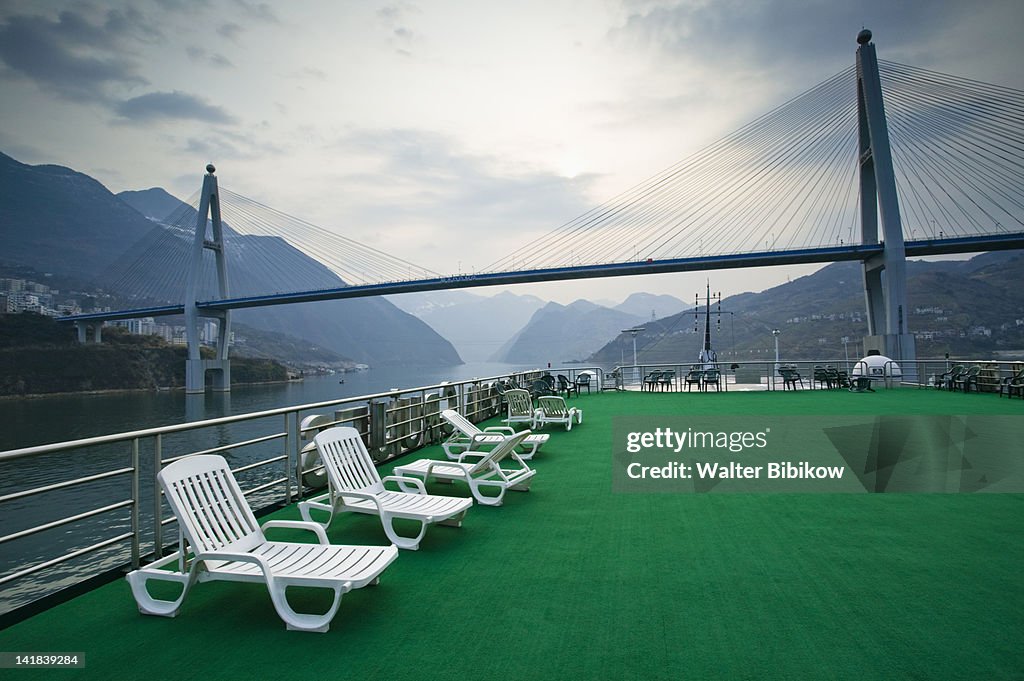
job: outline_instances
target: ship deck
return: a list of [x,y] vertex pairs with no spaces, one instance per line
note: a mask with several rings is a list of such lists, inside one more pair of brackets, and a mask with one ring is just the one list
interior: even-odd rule
[[[0,651],[85,653],[85,667],[71,673],[80,678],[131,678],[152,677],[298,679],[665,679],[696,678],[977,679],[1020,678],[1024,671],[1024,494],[827,494],[823,493],[629,494],[612,492],[612,421],[616,415],[1024,414],[1024,400],[902,389],[862,394],[822,391],[703,394],[613,393],[572,399],[585,410],[585,423],[569,432],[548,426],[552,438],[532,463],[538,472],[530,493],[509,493],[503,507],[474,506],[461,529],[433,526],[417,552],[404,552],[384,574],[380,585],[347,594],[328,634],[288,633],[261,585],[219,583],[197,584],[176,619],[140,616],[124,579],[101,587],[0,631]],[[378,544],[386,541],[376,518],[346,515],[327,532],[335,543]],[[18,679],[52,678],[53,670],[22,670]],[[395,462],[444,455],[437,445]],[[311,606],[323,603],[319,594],[299,593],[295,602]],[[464,487],[437,486],[434,492],[468,494]],[[299,518],[293,506],[273,517]]]

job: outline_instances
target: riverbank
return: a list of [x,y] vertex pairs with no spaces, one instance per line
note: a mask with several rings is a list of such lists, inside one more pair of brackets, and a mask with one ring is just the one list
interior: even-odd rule
[[[94,394],[108,391],[135,390],[150,391],[184,389],[186,348],[145,344],[114,344],[0,348],[0,395],[18,397],[58,394]],[[268,359],[234,358],[232,362],[232,385],[288,381],[288,372],[283,365]]]
[[[0,395],[0,402],[20,400],[41,400],[49,398],[56,398],[102,396],[162,393],[173,393],[184,394],[185,386],[176,386],[174,387],[142,388],[128,388],[42,393]],[[300,383],[306,379],[302,377],[280,380],[274,380],[250,382],[232,382],[232,388],[241,388],[278,385],[285,384]]]

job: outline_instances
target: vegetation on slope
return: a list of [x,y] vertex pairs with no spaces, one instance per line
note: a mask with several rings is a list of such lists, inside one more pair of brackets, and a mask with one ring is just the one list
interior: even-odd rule
[[[59,324],[47,317],[26,313],[0,315],[0,396],[23,395],[102,390],[175,388],[184,387],[186,351],[185,347],[168,345],[163,339],[153,336],[134,336],[115,328],[104,328],[102,344],[78,344],[73,329]],[[232,358],[232,383],[281,381],[288,378],[286,368],[272,359]]]

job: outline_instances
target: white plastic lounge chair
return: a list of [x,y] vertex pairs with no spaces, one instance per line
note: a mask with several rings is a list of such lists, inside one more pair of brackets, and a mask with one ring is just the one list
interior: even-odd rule
[[[511,426],[491,426],[481,429],[456,411],[448,409],[441,412],[441,416],[456,429],[442,445],[448,459],[462,461],[462,453],[476,452],[478,456],[484,456],[487,446],[494,446],[504,441],[505,436],[514,435],[516,431]],[[546,434],[531,434],[520,443],[524,451],[519,455],[522,460],[530,460],[542,445],[548,441],[550,436]]]
[[[398,556],[395,546],[346,546],[329,544],[324,530],[316,523],[276,520],[259,526],[224,458],[217,455],[197,455],[178,460],[159,472],[159,482],[179,523],[179,551],[126,575],[140,611],[144,614],[175,617],[194,582],[218,580],[266,583],[275,609],[289,630],[326,632],[345,592],[379,582],[379,574]],[[304,586],[331,589],[334,593],[334,603],[325,614],[304,614],[295,612],[287,601],[286,590],[288,586]],[[306,529],[315,534],[320,544],[267,541],[263,530],[271,527]],[[149,580],[175,582],[183,586],[180,595],[173,601],[153,598],[146,587]],[[185,560],[190,549],[195,555],[186,571]],[[180,564],[177,571],[161,569],[176,561]]]
[[527,427],[532,427],[534,410],[531,393],[524,389],[513,389],[505,392],[505,397],[507,405],[507,417],[502,421],[509,425],[520,423],[531,424]]
[[[424,482],[434,479],[440,481],[464,480],[468,483],[472,496],[482,505],[501,506],[506,490],[528,491],[535,473],[515,451],[516,447],[526,440],[531,434],[528,429],[507,437],[502,436],[502,442],[485,454],[482,459],[474,463],[463,461],[453,462],[424,459],[396,467],[394,472],[402,476],[414,476],[422,478]],[[518,465],[514,468],[502,468],[499,463],[510,458]],[[462,456],[474,458],[482,452],[466,451]],[[484,489],[497,489],[497,495],[483,493]]]
[[542,427],[548,423],[564,424],[567,430],[571,430],[574,419],[577,424],[582,423],[583,411],[575,407],[568,407],[564,399],[559,396],[545,396],[538,399],[538,407],[534,413],[533,427]]
[[[305,520],[311,520],[310,509],[316,509],[328,512],[329,518],[322,526],[327,527],[336,513],[347,511],[379,515],[387,537],[399,548],[417,550],[429,524],[438,523],[459,527],[466,510],[473,504],[471,499],[427,494],[420,479],[391,476],[381,478],[357,430],[350,427],[334,427],[321,432],[313,438],[328,476],[329,492],[299,503],[299,510]],[[393,519],[408,519],[420,522],[419,533],[414,537],[405,537],[398,534],[393,527]],[[399,483],[401,491],[386,490],[384,483],[389,481]]]

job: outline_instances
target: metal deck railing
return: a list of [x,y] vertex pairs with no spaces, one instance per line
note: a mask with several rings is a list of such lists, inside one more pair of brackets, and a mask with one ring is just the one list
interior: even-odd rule
[[[511,378],[526,387],[546,373],[566,375],[571,381],[584,372],[591,373],[594,394],[610,389],[686,391],[686,377],[694,362],[620,365],[610,372],[594,367],[549,368],[410,388],[0,452],[0,615],[103,573],[127,569],[161,557],[169,548],[167,526],[175,522],[161,496],[156,475],[166,463],[194,454],[217,453],[227,458],[254,508],[269,511],[301,499],[311,488],[324,485],[311,441],[317,431],[335,425],[350,425],[360,430],[374,459],[382,463],[439,441],[445,434],[439,412],[453,407],[475,422],[502,414],[501,382]],[[996,393],[1007,379],[1024,369],[1020,361],[949,359],[919,361],[896,372],[893,362],[882,367],[874,379],[886,387],[909,386]],[[779,367],[790,365],[804,378],[800,388],[815,390],[836,387],[815,379],[815,367],[832,367],[853,377],[858,360],[721,363],[721,390],[778,390],[786,388]],[[970,382],[948,384],[944,378],[956,364],[978,368]],[[644,381],[655,371],[672,373],[670,380],[651,385]]]
[[[167,463],[195,454],[220,454],[228,460],[253,508],[266,512],[301,499],[311,486],[325,483],[317,476],[312,438],[318,430],[337,424],[357,427],[376,462],[383,462],[439,441],[443,435],[440,411],[453,407],[475,422],[498,415],[503,407],[498,384],[510,378],[525,386],[545,373],[540,369],[503,375],[442,383],[205,420],[23,448],[0,453],[0,614],[111,570],[135,568],[148,559],[159,559],[167,549],[168,525],[175,522],[158,487],[157,473]],[[575,376],[587,367],[548,370]]]

